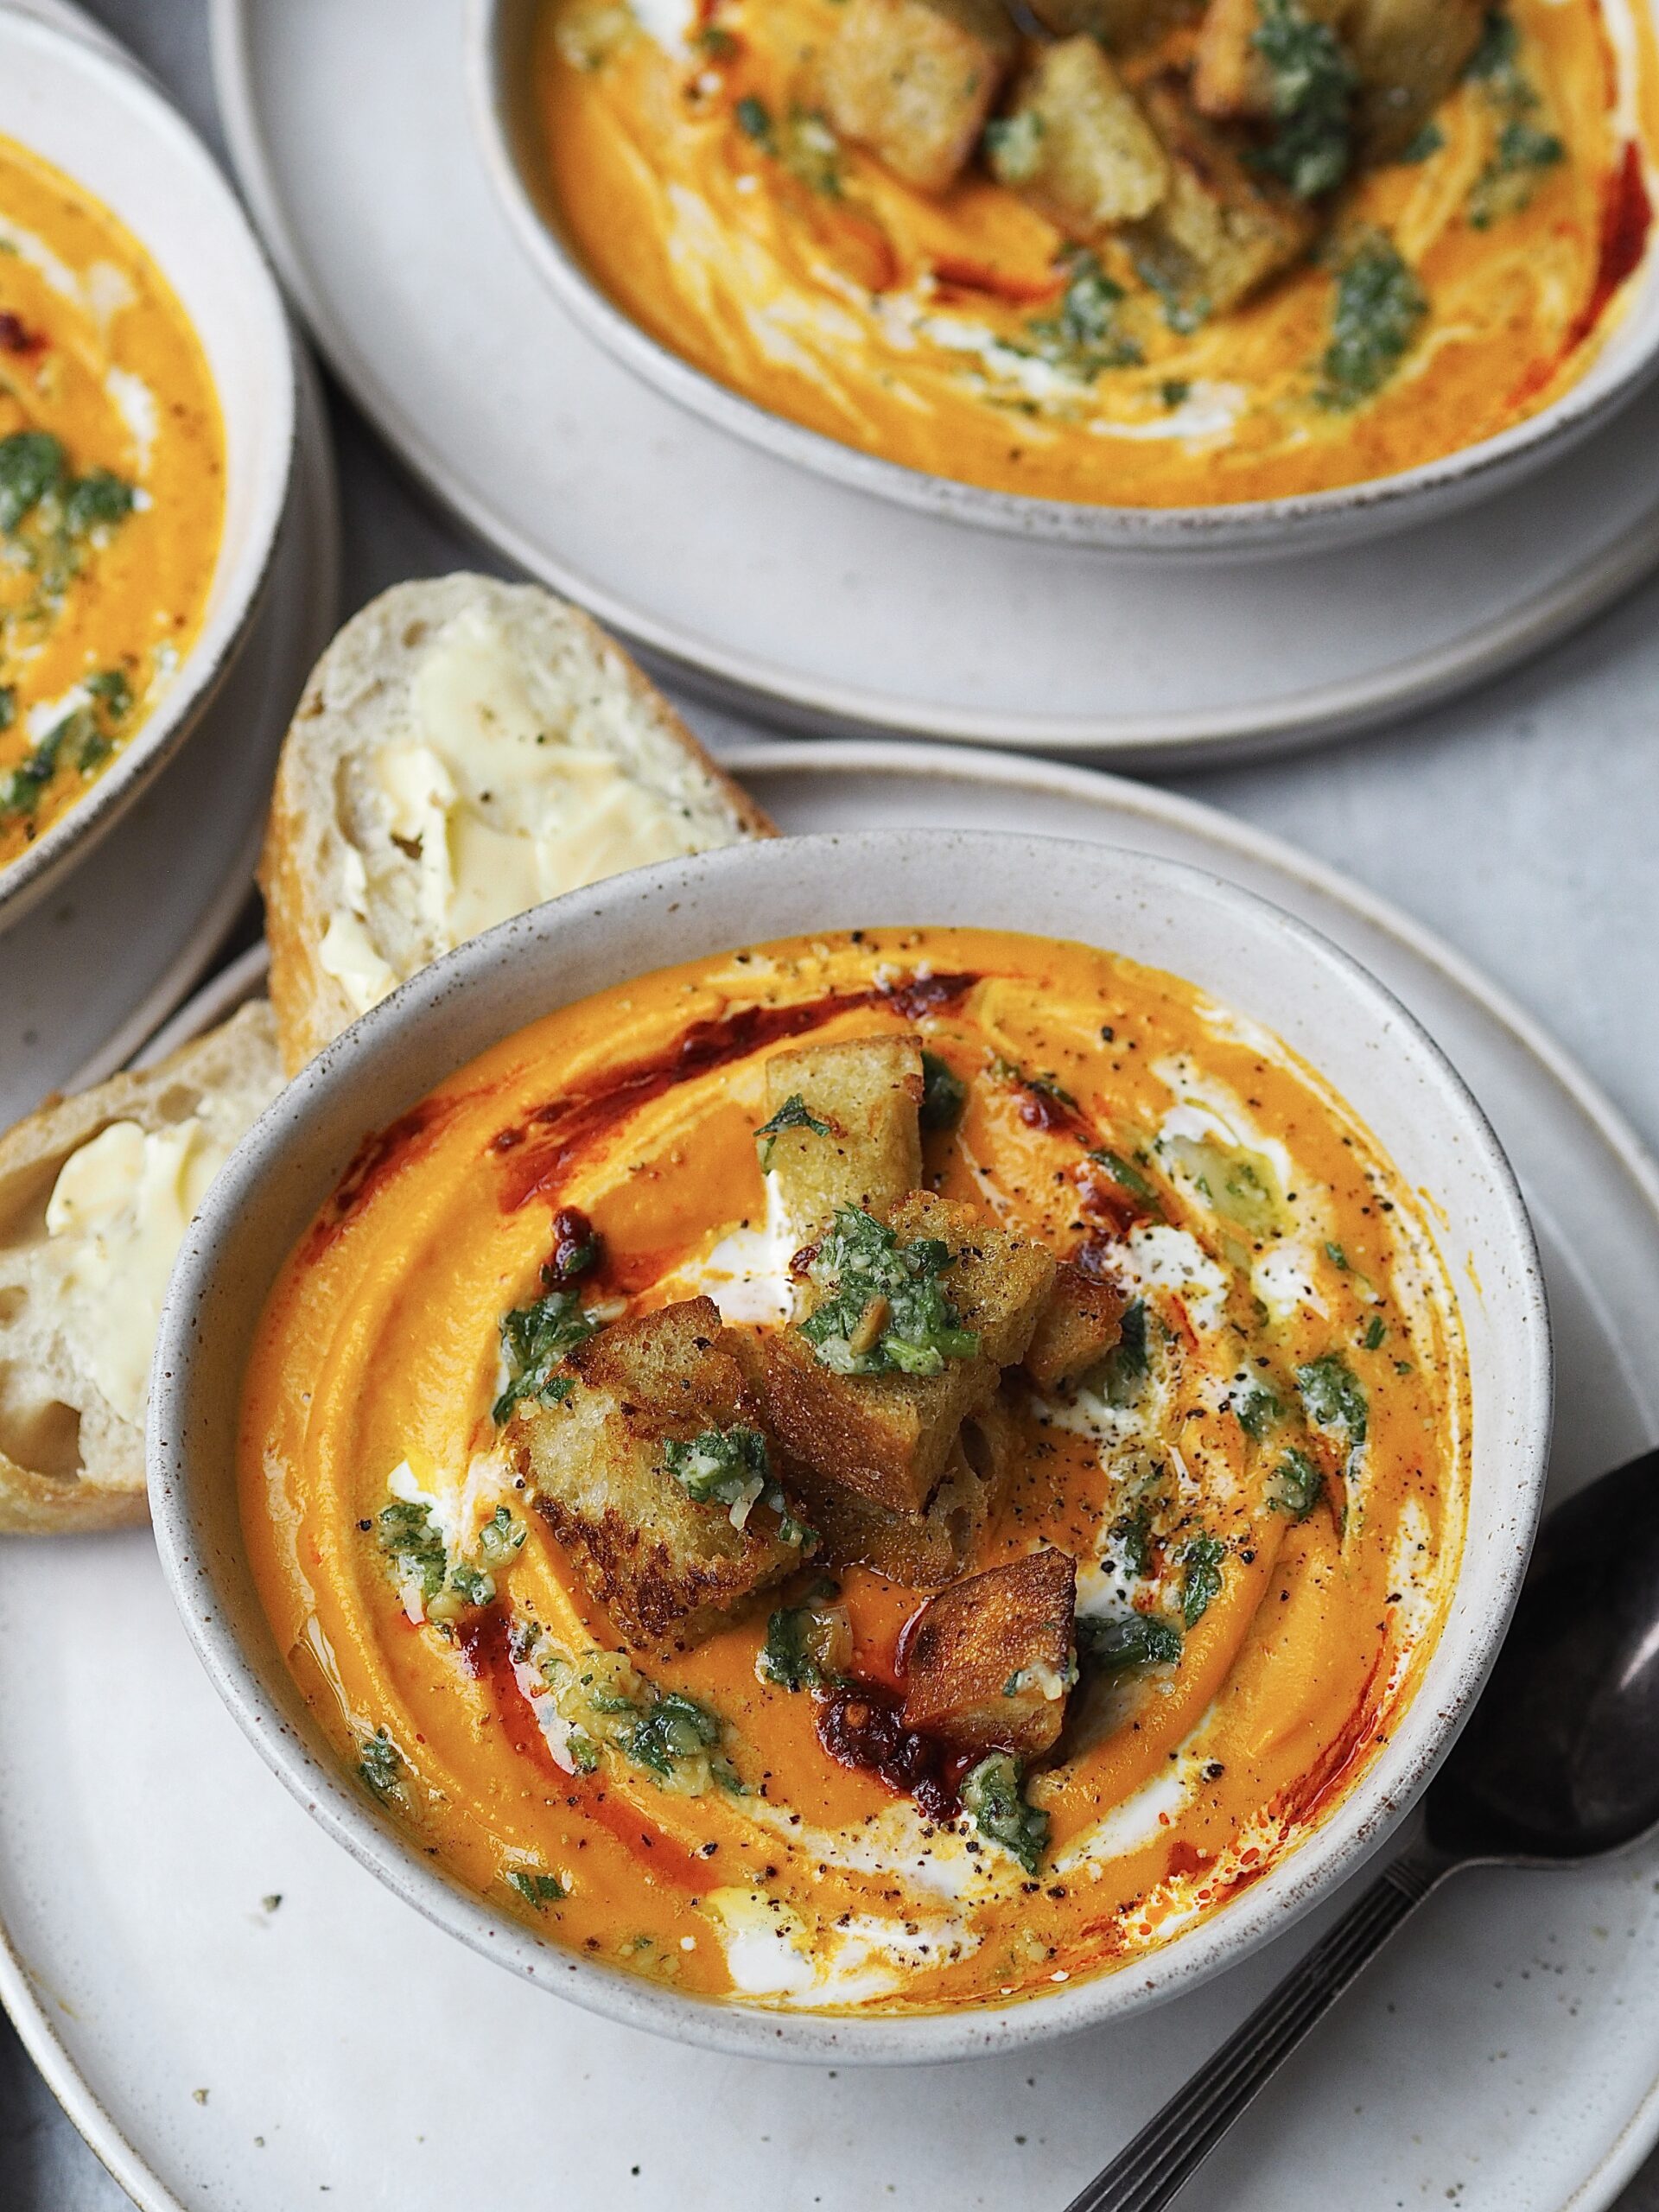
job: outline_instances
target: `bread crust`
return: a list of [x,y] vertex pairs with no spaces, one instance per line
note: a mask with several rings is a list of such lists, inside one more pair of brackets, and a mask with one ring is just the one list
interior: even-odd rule
[[282,1085],[274,1017],[270,1007],[261,1000],[149,1071],[119,1075],[74,1097],[54,1096],[0,1138],[0,1534],[48,1535],[134,1525],[147,1518],[143,1431],[105,1401],[75,1344],[45,1256],[45,1207],[65,1160],[111,1124],[127,1120],[156,1132],[196,1115],[222,1143],[233,1143]]
[[346,623],[316,664],[296,711],[279,760],[258,873],[271,958],[269,988],[285,1067],[291,1075],[358,1018],[358,1009],[320,957],[324,932],[343,899],[347,842],[339,820],[340,777],[356,747],[370,737],[375,705],[408,689],[429,639],[467,607],[484,606],[518,634],[576,652],[604,683],[620,682],[635,731],[677,747],[710,804],[723,812],[736,839],[775,836],[771,820],[709,753],[653,683],[588,615],[537,586],[509,584],[462,571],[449,576],[400,584],[380,594]]

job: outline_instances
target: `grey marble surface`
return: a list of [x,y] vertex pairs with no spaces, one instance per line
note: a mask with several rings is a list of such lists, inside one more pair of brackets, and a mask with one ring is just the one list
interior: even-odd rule
[[[1654,1145],[1659,1146],[1659,1015],[1655,988],[1659,922],[1659,579],[1560,648],[1480,695],[1382,734],[1282,760],[1179,779],[1180,790],[1290,838],[1400,903],[1497,978],[1560,1035]],[[463,564],[496,566],[421,504],[346,404],[335,396],[332,406],[345,494],[346,607],[355,607],[391,581]],[[0,2206],[6,2212],[118,2212],[129,2202],[68,2126],[3,2019],[0,2019]],[[217,145],[204,0],[86,0],[92,10],[139,54]],[[1659,2157],[1622,2199],[1618,2212],[1659,2212]],[[718,743],[721,719],[692,705],[689,713]],[[1635,452],[1632,467],[1659,467],[1659,456]]]

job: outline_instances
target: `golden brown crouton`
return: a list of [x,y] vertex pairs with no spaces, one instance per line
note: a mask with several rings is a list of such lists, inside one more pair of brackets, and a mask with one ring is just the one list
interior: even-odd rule
[[1016,1561],[957,1583],[930,1601],[908,1639],[906,1725],[976,1754],[1001,1749],[1030,1758],[1052,1749],[1065,1721],[1065,1701],[1075,1672],[1072,1644],[1076,1570],[1071,1556],[1046,1548]]
[[1356,0],[1347,36],[1362,82],[1357,111],[1361,156],[1369,162],[1389,160],[1400,153],[1456,84],[1479,42],[1485,14],[1484,0]]
[[864,1565],[901,1586],[922,1591],[941,1589],[970,1569],[982,1538],[995,1520],[1006,1497],[1017,1459],[1018,1427],[1000,1402],[995,1402],[963,1422],[938,1486],[924,1514],[895,1513],[790,1462],[785,1478],[801,1512],[822,1539],[817,1557],[833,1567]]
[[819,91],[829,120],[841,135],[868,147],[899,176],[925,192],[943,193],[966,167],[1017,48],[1017,35],[1001,0],[849,0],[842,22],[824,56]]
[[920,1182],[923,1169],[918,1116],[923,1090],[921,1046],[915,1037],[883,1035],[811,1046],[775,1055],[766,1065],[767,1120],[798,1097],[813,1120],[828,1124],[827,1135],[805,1125],[785,1128],[761,1140],[766,1172],[773,1178],[787,1217],[804,1243],[821,1232],[844,1205],[881,1213]]
[[712,1300],[701,1298],[610,1326],[569,1357],[570,1389],[561,1403],[521,1402],[506,1434],[516,1466],[532,1485],[538,1508],[628,1638],[639,1643],[687,1645],[709,1631],[741,1600],[800,1565],[801,1551],[779,1541],[777,1515],[758,1504],[742,1528],[734,1527],[727,1503],[695,1501],[669,1466],[668,1445],[688,1444],[711,1431],[756,1427],[754,1402]]
[[1036,48],[992,153],[992,166],[1001,181],[1014,187],[1068,235],[1086,243],[1114,226],[1146,216],[1159,204],[1167,189],[1169,166],[1165,152],[1132,93],[1124,86],[1096,39],[1084,35]]
[[[1262,0],[1211,0],[1198,39],[1193,79],[1193,103],[1203,114],[1219,118],[1241,117],[1266,118],[1273,113],[1273,82],[1268,63],[1255,42],[1262,28]],[[1297,0],[1301,16],[1339,31],[1353,9],[1354,0]]]
[[1144,89],[1142,105],[1172,160],[1171,190],[1157,211],[1132,232],[1139,264],[1194,314],[1232,308],[1306,252],[1317,230],[1317,218],[1306,205],[1258,182],[1233,147],[1192,109],[1182,78],[1163,77]]
[[892,1511],[919,1515],[940,1483],[963,1421],[991,1401],[1003,1368],[1022,1358],[1054,1278],[1055,1261],[1043,1247],[1024,1242],[985,1221],[975,1208],[917,1192],[890,1211],[889,1224],[904,1247],[925,1238],[939,1240],[951,1255],[941,1283],[963,1325],[980,1338],[975,1353],[948,1358],[938,1375],[838,1372],[824,1363],[798,1325],[775,1333],[764,1344],[766,1388],[770,1423],[787,1451],[820,1478],[855,1491]]
[[1198,13],[1203,0],[1030,0],[1031,11],[1047,29],[1062,37],[1086,31],[1109,48],[1119,51],[1157,35],[1173,24]]
[[1118,1344],[1127,1301],[1117,1287],[1088,1274],[1067,1262],[1061,1264],[1024,1360],[1025,1371],[1040,1390],[1065,1392],[1074,1389],[1085,1373]]

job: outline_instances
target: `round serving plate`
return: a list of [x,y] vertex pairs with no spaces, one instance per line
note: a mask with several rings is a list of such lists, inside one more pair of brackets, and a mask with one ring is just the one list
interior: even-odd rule
[[[1005,2212],[1054,2212],[1253,2005],[1344,1898],[1218,1981],[1127,2023],[1016,2056],[913,2074],[774,2067],[671,2045],[585,2014],[505,1976],[403,1907],[327,1840],[267,1773],[197,1667],[145,1535],[0,1546],[0,1993],[71,2115],[145,2211],[285,2212],[327,2191],[351,2206],[440,2203],[476,2190],[480,2156],[565,2204],[722,2212],[734,2200],[860,2212],[888,2197],[924,2212],[979,2202]],[[1571,1875],[1471,1874],[1436,1897],[1192,2187],[1191,2212],[1325,2212],[1334,2182],[1357,2212],[1453,2200],[1465,2212],[1599,2212],[1630,2177],[1659,2126],[1659,1849]],[[773,745],[739,755],[737,771],[787,831],[927,823],[1059,832],[1194,862],[1300,915],[1364,963],[1413,1008],[1472,1083],[1517,1166],[1541,1240],[1557,1332],[1560,1387],[1555,1486],[1565,1491],[1659,1437],[1643,1317],[1659,1297],[1659,1181],[1635,1137],[1548,1039],[1413,924],[1283,847],[1203,808],[1073,768],[922,747]]]
[[[1659,296],[1651,253],[1644,253],[1607,341],[1577,383],[1549,406],[1499,435],[1395,474],[1325,492],[1217,505],[1163,509],[1093,505],[1001,493],[893,463],[768,410],[691,364],[613,302],[587,270],[551,190],[542,124],[531,96],[537,27],[545,0],[469,0],[468,66],[474,126],[499,198],[530,260],[567,314],[635,375],[718,429],[825,478],[931,516],[1035,542],[1067,543],[1164,563],[1324,551],[1446,518],[1516,483],[1569,449],[1627,403],[1654,371],[1659,351]],[[1632,114],[1637,108],[1638,35],[1629,0],[1602,0],[1611,26],[1615,104]],[[1646,13],[1652,0],[1633,0]]]
[[275,762],[294,702],[338,619],[340,531],[333,459],[315,375],[301,363],[298,451],[291,502],[281,531],[267,593],[245,645],[220,691],[178,754],[92,855],[7,934],[0,949],[0,1128],[10,1125],[54,1089],[80,1087],[115,1071],[164,1020],[204,972],[250,893]]
[[296,441],[296,352],[276,286],[238,200],[194,132],[150,79],[82,26],[30,11],[0,10],[0,130],[71,176],[130,231],[168,283],[205,354],[226,431],[222,534],[200,626],[167,688],[129,742],[89,790],[0,873],[0,931],[22,918],[114,826],[170,760],[233,670],[269,590],[279,529],[289,505]]
[[499,555],[579,601],[681,681],[795,727],[880,730],[1085,754],[1151,769],[1272,749],[1395,716],[1476,683],[1559,637],[1628,587],[1659,556],[1659,482],[1634,461],[1659,437],[1659,389],[1529,483],[1433,527],[1316,556],[1202,568],[1135,565],[1088,549],[1015,541],[894,506],[750,447],[645,385],[574,322],[543,285],[490,184],[466,96],[466,2],[213,0],[214,56],[222,118],[249,203],[290,291],[344,382],[419,479]]

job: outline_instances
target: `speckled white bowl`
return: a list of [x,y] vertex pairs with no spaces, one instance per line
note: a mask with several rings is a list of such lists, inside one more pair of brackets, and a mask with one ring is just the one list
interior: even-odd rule
[[[218,1179],[188,1238],[170,1287],[151,1378],[150,1500],[162,1561],[181,1615],[216,1688],[266,1760],[327,1831],[401,1897],[477,1950],[597,2012],[716,2050],[810,2061],[923,2062],[999,2050],[1084,2028],[1188,1988],[1250,1952],[1305,1911],[1376,1847],[1410,1807],[1484,1682],[1516,1599],[1540,1507],[1551,1413],[1548,1329],[1537,1254],[1513,1175],[1484,1116],[1438,1049],[1402,1007],[1343,952],[1267,903],[1185,866],[1096,845],[970,831],[878,831],[747,844],[608,880],[505,924],[423,971],[319,1055],[262,1118]],[[926,923],[994,927],[1082,940],[1189,977],[1220,1001],[1255,1018],[1319,1068],[1384,1146],[1409,1186],[1429,1192],[1467,1338],[1473,1391],[1473,1465],[1468,1535],[1454,1601],[1421,1688],[1361,1783],[1297,1849],[1223,1910],[1126,1968],[1011,2005],[907,2019],[811,2015],[694,1999],[562,1949],[452,1884],[349,1779],[310,1717],[267,1624],[245,1558],[233,1472],[244,1371],[255,1325],[277,1271],[366,1134],[395,1120],[474,1057],[551,1009],[676,962],[798,932]]]
[[[1408,471],[1338,489],[1276,499],[1163,509],[1077,504],[992,491],[889,462],[807,429],[737,394],[657,340],[607,297],[569,240],[549,180],[540,126],[526,97],[533,32],[543,0],[469,0],[469,92],[475,129],[494,188],[535,270],[575,322],[628,368],[674,401],[734,435],[836,481],[938,518],[1027,538],[1145,558],[1199,560],[1300,554],[1367,539],[1450,514],[1510,486],[1560,455],[1633,397],[1659,361],[1659,282],[1654,238],[1611,337],[1584,377],[1546,410],[1499,435]],[[1626,105],[1637,36],[1633,11],[1659,16],[1659,0],[1604,0],[1622,75],[1621,101]]]
[[0,870],[0,931],[17,919],[111,828],[189,734],[240,649],[266,582],[289,491],[296,437],[295,366],[285,315],[274,281],[235,196],[192,129],[135,67],[99,46],[33,18],[0,7],[0,136],[17,141],[74,179],[124,223],[161,269],[190,321],[206,355],[224,422],[226,462],[224,531],[201,625],[163,696],[105,773],[21,856]]

